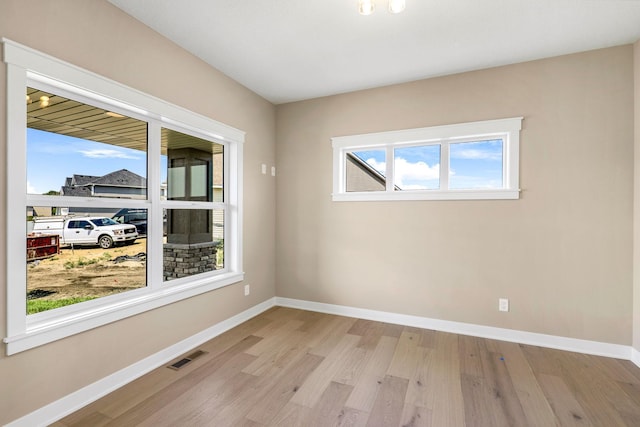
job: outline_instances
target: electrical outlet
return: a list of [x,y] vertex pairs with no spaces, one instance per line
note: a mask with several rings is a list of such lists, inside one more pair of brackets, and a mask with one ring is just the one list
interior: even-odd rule
[[266,174],[267,172],[267,166],[266,164],[262,164],[261,166],[261,170],[262,174]]
[[499,311],[504,312],[508,312],[509,310],[509,299],[505,298],[499,298]]
[[276,170],[275,166],[272,166],[271,169],[271,174],[272,176],[276,176]]
[[247,284],[245,285],[244,286],[244,295],[247,296],[250,294],[250,286],[251,285]]

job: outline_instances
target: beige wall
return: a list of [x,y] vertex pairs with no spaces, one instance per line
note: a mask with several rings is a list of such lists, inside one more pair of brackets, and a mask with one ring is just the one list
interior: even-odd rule
[[635,165],[634,176],[634,244],[633,271],[634,275],[633,336],[633,346],[636,351],[640,352],[640,40],[634,44],[634,80],[635,96],[634,115],[635,131],[634,135],[635,141],[634,161]]
[[[0,424],[4,424],[129,365],[275,295],[281,296],[629,345],[632,338],[632,223],[640,224],[640,208],[633,218],[633,49],[626,46],[285,105],[276,108],[102,0],[0,0],[0,35],[246,131],[244,187],[244,262],[247,282],[252,285],[251,297],[244,297],[240,283],[9,357],[0,354]],[[336,136],[516,116],[525,116],[521,152],[522,197],[519,201],[401,202],[331,203],[332,174],[330,137]],[[0,288],[5,288],[7,244],[0,232]],[[6,336],[6,293],[0,292],[0,336]],[[277,195],[274,178],[260,174],[260,164],[273,165],[278,155]],[[497,311],[497,297],[510,297],[513,311],[504,314]],[[6,139],[0,132],[0,164],[6,164]],[[640,278],[636,282],[635,314],[640,320]],[[635,123],[639,128],[640,97],[637,83]],[[5,102],[0,102],[0,129],[5,129]],[[640,350],[640,328],[636,328],[635,346]],[[0,189],[11,183],[0,173]],[[636,66],[640,57],[640,45],[635,45]],[[0,197],[0,213],[6,210],[6,201]],[[5,216],[0,214],[0,230],[6,227]],[[5,83],[1,83],[0,100],[5,98]],[[0,66],[0,82],[5,80],[5,68]],[[277,236],[275,225],[276,198],[278,203]],[[634,77],[640,81],[638,65]]]
[[[277,292],[278,296],[612,343],[631,345],[632,334],[633,94],[633,47],[624,46],[283,105],[277,107],[278,210],[277,221]],[[434,201],[332,202],[332,155],[330,137],[509,117],[524,116],[521,138],[521,199],[516,201]],[[502,313],[497,310],[499,296],[511,299],[511,312]]]
[[[260,173],[260,163],[275,164],[275,109],[273,105],[218,72],[103,0],[1,0],[0,5],[0,35],[196,112],[246,131],[244,187],[244,252],[245,282],[252,285],[251,296],[245,297],[240,283],[9,357],[0,352],[0,426],[11,421],[213,325],[273,296],[275,292],[275,178]],[[6,336],[6,241],[0,232],[0,336]],[[1,101],[0,109],[0,165],[6,163],[5,104]],[[5,67],[0,65],[0,100],[5,99]],[[9,185],[4,174],[0,174],[0,189]],[[0,214],[0,231],[6,228],[5,215]],[[0,212],[6,212],[6,202],[4,196],[0,200]]]

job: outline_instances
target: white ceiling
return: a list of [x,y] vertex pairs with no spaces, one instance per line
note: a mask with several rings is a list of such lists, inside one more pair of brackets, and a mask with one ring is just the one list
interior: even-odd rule
[[377,8],[372,16],[360,16],[357,11],[357,0],[109,0],[113,4],[255,92],[276,104],[519,62],[635,42],[640,39],[640,0],[406,0],[407,6],[403,13],[395,15],[386,12],[387,0],[376,0]]

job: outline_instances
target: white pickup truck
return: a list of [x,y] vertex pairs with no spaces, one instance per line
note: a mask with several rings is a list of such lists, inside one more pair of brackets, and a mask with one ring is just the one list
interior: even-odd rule
[[139,237],[135,225],[121,224],[109,218],[103,217],[47,217],[35,219],[32,234],[34,235],[51,234],[56,234],[60,236],[60,245],[97,245],[105,249],[111,248],[115,244],[131,244]]

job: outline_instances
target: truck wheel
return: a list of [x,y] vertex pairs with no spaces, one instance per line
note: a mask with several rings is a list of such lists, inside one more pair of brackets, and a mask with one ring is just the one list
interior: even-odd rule
[[113,241],[111,237],[107,235],[101,235],[98,241],[99,246],[104,249],[108,249],[112,247],[113,245]]

